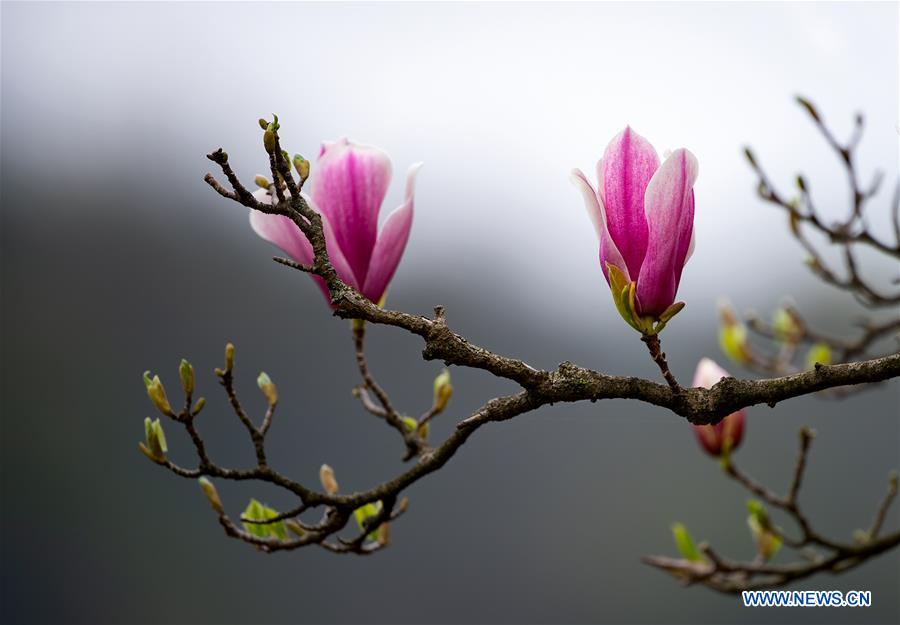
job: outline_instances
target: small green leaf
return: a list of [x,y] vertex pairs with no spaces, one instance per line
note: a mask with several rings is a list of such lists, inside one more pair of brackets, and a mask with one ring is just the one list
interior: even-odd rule
[[[287,537],[287,530],[283,521],[278,521],[273,523],[242,523],[246,531],[255,536],[262,538],[272,536],[284,541]],[[262,504],[255,499],[251,499],[241,518],[251,521],[263,521],[277,517],[279,512],[269,507]]]
[[692,538],[684,525],[680,523],[676,523],[672,525],[672,531],[676,546],[682,557],[691,562],[702,562],[704,558],[697,549]]
[[164,455],[167,451],[167,444],[165,436],[162,425],[158,417],[153,423],[153,427],[155,436],[157,441],[157,445]]
[[[354,517],[360,529],[365,531],[366,527],[366,521],[370,518],[377,516],[381,511],[382,505],[381,501],[373,503],[368,503],[354,510]],[[373,528],[367,535],[367,540],[378,541],[378,528]]]
[[782,538],[773,532],[764,506],[758,501],[752,499],[748,501],[747,506],[750,513],[747,519],[747,523],[756,546],[758,554],[766,561],[775,556],[782,546]]

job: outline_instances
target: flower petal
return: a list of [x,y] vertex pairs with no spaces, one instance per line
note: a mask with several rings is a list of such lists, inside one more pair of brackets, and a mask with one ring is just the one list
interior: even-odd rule
[[[262,238],[277,246],[298,263],[311,264],[315,258],[311,245],[297,225],[288,217],[263,213],[259,211],[250,209],[250,224],[254,231]],[[333,230],[327,218],[323,214],[323,227],[326,239],[326,248],[332,265],[342,280],[353,287],[358,288],[355,278],[333,234]],[[272,204],[272,197],[267,190],[260,189],[252,194],[260,202]],[[327,287],[322,279],[317,276],[312,276],[319,286],[330,304],[331,299]],[[319,212],[312,200],[304,194],[304,198],[311,207]]]
[[684,149],[678,149],[660,166],[648,185],[645,195],[644,204],[648,227],[648,238],[646,254],[638,281],[637,294],[641,313],[645,315],[658,315],[673,303],[693,231],[694,196],[692,188],[698,173],[698,164],[693,154]]
[[607,262],[619,268],[630,282],[631,280],[628,268],[620,253],[607,228],[604,208],[597,194],[583,172],[578,169],[573,169],[569,178],[582,194],[586,209],[596,231],[600,244],[600,255],[601,267],[608,283],[609,278],[606,266]]
[[375,244],[362,293],[373,302],[378,303],[384,294],[388,285],[394,274],[407,244],[413,219],[415,182],[421,162],[410,167],[408,171],[404,203],[390,214],[382,227]]
[[693,387],[710,388],[723,378],[730,377],[730,374],[710,358],[704,357],[698,363],[693,380]]
[[627,127],[609,143],[601,160],[597,166],[600,199],[605,209],[608,229],[629,268],[630,275],[637,279],[646,252],[648,240],[648,227],[644,207],[645,192],[652,177],[659,167],[659,159],[653,146],[639,134]]
[[391,163],[387,154],[378,148],[353,143],[345,139],[335,142],[323,143],[312,182],[312,198],[334,227],[336,238],[359,285],[365,281],[377,234],[378,215],[391,178]]

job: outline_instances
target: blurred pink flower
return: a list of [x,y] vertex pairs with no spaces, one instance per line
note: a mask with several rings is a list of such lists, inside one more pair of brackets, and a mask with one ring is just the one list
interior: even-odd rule
[[[745,410],[741,409],[727,416],[716,425],[691,425],[702,447],[710,454],[717,457],[734,450],[739,446],[742,440],[745,424]],[[729,377],[728,373],[712,360],[708,358],[702,358],[698,364],[693,381],[693,387],[710,388],[724,377]]]

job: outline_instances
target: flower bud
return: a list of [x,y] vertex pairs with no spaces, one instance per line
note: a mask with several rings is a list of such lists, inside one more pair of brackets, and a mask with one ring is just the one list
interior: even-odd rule
[[225,348],[225,369],[229,372],[233,370],[234,366],[234,346],[232,343],[228,343]]
[[[745,410],[741,409],[728,415],[718,423],[714,425],[691,425],[699,443],[706,452],[715,457],[725,458],[741,444],[745,423]],[[724,377],[729,377],[728,373],[709,358],[703,358],[698,364],[692,385],[696,387],[710,388]]]
[[216,488],[210,480],[205,477],[200,477],[198,482],[205,495],[213,509],[220,515],[224,515],[224,508]]
[[828,365],[832,363],[832,353],[829,345],[823,342],[818,342],[811,347],[806,357],[806,367],[810,369],[814,368],[818,365]]
[[309,175],[310,171],[310,162],[304,158],[299,154],[295,154],[293,158],[293,164],[300,177],[301,183],[305,182]]
[[306,532],[298,522],[294,519],[286,519],[285,522],[285,527],[297,536],[301,538],[305,536]]
[[197,400],[192,410],[192,414],[196,415],[200,413],[200,412],[205,406],[206,400],[202,397]]
[[148,396],[153,403],[160,412],[167,416],[173,417],[174,415],[166,395],[165,390],[160,380],[158,375],[154,376],[151,380],[149,371],[145,371],[143,378]]
[[262,371],[257,379],[258,386],[268,402],[269,406],[273,406],[277,404],[278,399],[277,388],[266,373]]
[[194,371],[192,366],[186,359],[182,359],[179,368],[179,372],[183,390],[188,395],[192,395],[194,390]]
[[723,301],[719,303],[720,324],[719,341],[722,351],[731,359],[740,364],[747,364],[751,359],[751,354],[747,339],[747,330],[745,325],[738,320],[731,305],[727,301]]
[[435,378],[433,386],[433,402],[432,411],[436,414],[441,413],[447,406],[453,394],[453,387],[451,381],[451,377],[448,369],[444,368],[439,375]]
[[400,515],[406,512],[409,506],[409,501],[407,497],[403,497],[398,504],[396,508],[396,515]]
[[145,429],[145,439],[147,447],[155,459],[159,460],[164,459],[167,451],[167,444],[162,426],[159,419],[152,420],[148,416],[144,421]]
[[256,175],[254,181],[257,186],[261,189],[268,190],[271,184],[265,176],[261,175]]
[[140,451],[149,459],[154,462],[161,465],[164,461],[164,459],[158,457],[146,446],[144,442],[139,442],[138,445]]
[[258,123],[261,129],[265,131],[268,127],[269,126],[269,122],[263,118],[258,119]]
[[328,495],[334,495],[338,493],[339,489],[338,483],[337,483],[333,469],[328,464],[323,464],[320,468],[319,477],[322,485]]
[[686,527],[680,523],[676,523],[672,525],[672,532],[677,549],[684,559],[693,562],[702,562],[704,559],[696,547],[693,540]]
[[782,544],[782,539],[772,529],[768,515],[763,505],[758,500],[750,499],[747,503],[749,514],[747,521],[749,527],[759,555],[765,561],[771,559],[779,550]]
[[796,343],[801,333],[801,329],[795,317],[788,308],[781,307],[776,310],[773,317],[773,327],[778,341]]
[[390,524],[385,521],[380,526],[378,530],[377,539],[378,544],[383,547],[388,545],[390,541]]
[[[264,133],[264,147],[267,152],[271,153],[275,151],[276,147],[276,136],[274,130],[267,129]],[[271,127],[271,123],[269,126]]]
[[420,425],[418,421],[414,418],[409,416],[401,416],[400,418],[405,428],[411,432],[416,432],[418,436],[423,439],[427,439],[430,424],[426,422]]

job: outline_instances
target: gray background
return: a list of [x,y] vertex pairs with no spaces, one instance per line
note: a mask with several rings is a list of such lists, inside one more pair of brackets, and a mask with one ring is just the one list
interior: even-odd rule
[[[396,170],[385,210],[399,204],[405,167],[422,160],[412,238],[390,292],[389,306],[423,314],[444,303],[452,327],[482,345],[548,368],[567,358],[608,373],[658,376],[637,337],[617,316],[596,262],[596,240],[567,172],[575,165],[591,172],[607,141],[628,122],[661,150],[686,146],[698,155],[697,246],[679,294],[689,305],[665,332],[664,345],[677,376],[686,381],[703,354],[722,360],[715,340],[715,300],[728,294],[739,308],[769,312],[786,293],[821,327],[843,333],[862,312],[849,298],[812,280],[780,214],[759,202],[739,148],[751,141],[777,181],[787,185],[798,168],[807,173],[824,212],[843,217],[848,202],[842,172],[790,98],[798,91],[816,100],[838,133],[847,133],[855,109],[869,115],[860,167],[897,172],[897,4],[457,4],[2,4],[2,376],[2,479],[0,617],[5,622],[796,622],[895,622],[900,620],[897,552],[843,576],[814,578],[799,587],[872,590],[875,604],[867,610],[751,610],[702,588],[686,589],[638,562],[642,553],[674,553],[668,526],[676,519],[732,557],[752,557],[742,491],[723,477],[714,461],[700,453],[684,421],[635,401],[558,406],[481,430],[443,470],[410,488],[411,510],[393,529],[394,546],[374,558],[336,557],[314,549],[266,556],[223,536],[195,483],[164,473],[137,453],[144,417],[152,412],[139,379],[143,369],[159,371],[175,396],[178,358],[194,361],[209,406],[199,421],[216,461],[248,464],[252,450],[211,376],[227,340],[237,344],[239,388],[257,414],[264,408],[253,381],[263,367],[279,385],[283,406],[272,431],[271,456],[278,469],[313,484],[321,462],[331,463],[345,489],[366,488],[402,470],[394,433],[360,410],[348,391],[356,382],[347,323],[331,317],[312,281],[269,261],[274,249],[250,232],[245,209],[222,200],[202,183],[207,152],[222,144],[247,182],[266,168],[255,119],[278,112],[287,149],[313,156],[320,140],[347,135],[389,150]],[[869,523],[889,469],[900,465],[897,384],[888,384],[840,403],[807,398],[751,410],[739,464],[777,490],[786,487],[801,423],[819,430],[802,499],[821,531],[842,537]],[[370,330],[370,364],[401,407],[415,413],[426,408],[438,364],[420,360],[420,341],[388,328]],[[454,408],[436,422],[433,436],[446,436],[456,419],[512,386],[477,372],[454,370]],[[219,489],[233,514],[254,494],[279,508],[292,503],[275,491],[222,484]],[[867,271],[884,284],[897,275],[895,265],[866,256]],[[170,424],[171,457],[191,465],[190,445]],[[885,232],[887,197],[873,204],[873,224]]]

